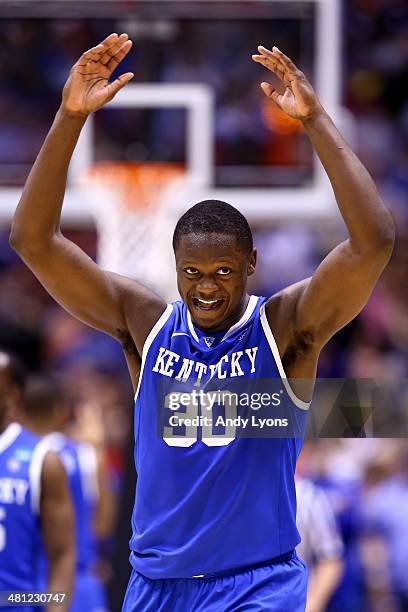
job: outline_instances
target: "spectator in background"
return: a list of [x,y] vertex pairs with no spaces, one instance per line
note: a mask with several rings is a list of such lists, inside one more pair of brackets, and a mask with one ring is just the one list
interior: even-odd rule
[[330,503],[322,489],[314,484],[309,478],[296,477],[297,508],[297,524],[302,540],[297,549],[298,556],[306,563],[309,571],[307,603],[306,611],[311,612],[324,612],[331,597],[340,582],[343,568],[342,558],[344,550],[343,544]]
[[[398,443],[370,461],[365,472],[363,500],[360,506],[361,536],[361,550],[369,596],[373,612],[408,612],[408,606],[408,451],[406,446]],[[400,452],[396,453],[398,446]]]
[[[41,552],[48,561],[48,570],[44,577],[42,591],[65,594],[58,600],[53,599],[47,607],[48,612],[58,610],[67,611],[73,584],[75,560],[74,529],[74,516],[64,470],[60,460],[52,450],[51,445],[21,426],[16,420],[21,408],[25,382],[24,368],[17,358],[0,349],[0,537],[0,591],[9,593],[4,599],[12,610],[16,609],[14,594],[21,591],[32,592],[38,589],[38,564]],[[30,605],[24,608],[29,612],[35,609]]]
[[[349,610],[363,612],[371,612],[368,606],[359,546],[361,529],[358,513],[361,504],[362,476],[364,469],[364,449],[368,443],[377,441],[366,439],[350,439],[346,440],[336,439],[325,439],[306,442],[301,456],[300,471],[301,475],[312,479],[315,484],[325,492],[334,513],[343,544],[343,571],[336,589],[327,603],[327,612],[342,612]],[[299,502],[297,511],[301,511]]]
[[[48,378],[39,376],[28,381],[24,399],[24,421],[26,426],[38,435],[45,436],[48,443],[61,458],[67,474],[75,515],[77,558],[75,585],[70,612],[102,612],[107,609],[106,598],[103,586],[96,573],[96,568],[98,559],[97,538],[110,532],[112,525],[112,497],[106,485],[102,471],[103,451],[83,442],[79,443],[61,433],[66,431],[69,423],[69,409],[56,382]],[[40,584],[42,583],[46,570],[45,556],[40,571]]]
[[310,480],[306,478],[296,477],[297,517],[296,521],[302,540],[296,550],[299,556],[307,565],[309,572],[306,612],[324,612],[331,597],[340,582],[343,569],[343,563],[342,559],[344,547],[329,501],[322,489],[318,487]]

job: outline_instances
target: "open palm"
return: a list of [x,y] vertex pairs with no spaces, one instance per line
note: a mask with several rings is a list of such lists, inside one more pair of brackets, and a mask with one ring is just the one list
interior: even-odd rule
[[132,41],[128,40],[128,35],[113,33],[98,45],[90,49],[83,54],[72,68],[70,74],[63,91],[63,106],[66,111],[73,114],[86,115],[99,109],[113,98],[117,92],[133,78],[134,74],[129,72],[122,75],[112,82],[109,82],[110,77],[119,64],[129,52],[132,46]]
[[281,80],[286,88],[282,94],[269,83],[263,82],[261,86],[267,97],[271,99],[277,107],[291,117],[300,120],[305,120],[312,116],[315,111],[320,107],[319,101],[311,85],[304,75],[287,56],[282,53],[276,46],[271,51],[262,46],[258,47],[259,54],[252,55],[252,59],[261,64],[272,72]]

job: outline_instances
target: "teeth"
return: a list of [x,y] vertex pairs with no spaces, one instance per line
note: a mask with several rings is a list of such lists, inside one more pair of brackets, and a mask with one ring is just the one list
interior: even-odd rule
[[219,300],[206,300],[199,298],[197,298],[199,302],[200,302],[206,305],[210,305],[214,304]]

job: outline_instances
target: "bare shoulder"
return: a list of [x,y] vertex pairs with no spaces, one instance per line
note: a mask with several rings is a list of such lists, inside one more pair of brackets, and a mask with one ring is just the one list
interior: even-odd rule
[[166,308],[166,302],[153,291],[132,278],[127,277],[111,272],[107,272],[120,294],[123,307],[123,313],[126,326],[122,329],[116,330],[116,336],[120,342],[126,355],[131,355],[135,351],[140,357],[146,339],[149,333]]
[[302,280],[283,289],[270,297],[267,302],[265,308],[267,319],[279,347],[284,344],[284,339],[292,333],[296,326],[296,311],[298,303],[310,280],[310,278]]
[[65,484],[66,476],[64,467],[61,460],[55,452],[50,451],[45,454],[42,469],[41,479],[42,491],[49,493],[59,489],[59,488]]
[[41,515],[44,516],[50,511],[52,505],[55,501],[59,502],[65,498],[67,494],[67,478],[64,466],[60,457],[55,452],[50,450],[46,454],[42,465],[41,476],[41,496],[40,500],[41,510]]
[[310,281],[310,277],[287,287],[270,297],[266,304],[266,315],[268,322],[276,341],[285,371],[288,377],[309,376],[315,370],[318,354],[314,341],[312,330],[306,329],[299,329],[297,325],[297,307],[302,296]]

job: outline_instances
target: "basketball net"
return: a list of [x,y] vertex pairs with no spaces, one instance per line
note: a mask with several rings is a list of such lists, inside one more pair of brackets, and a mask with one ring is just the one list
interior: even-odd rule
[[98,236],[98,263],[103,268],[135,279],[152,289],[167,300],[176,299],[177,293],[175,267],[171,243],[173,230],[179,216],[193,201],[187,201],[186,182],[184,167],[169,163],[138,163],[105,161],[94,164],[85,176],[86,185],[92,189],[93,210]]

